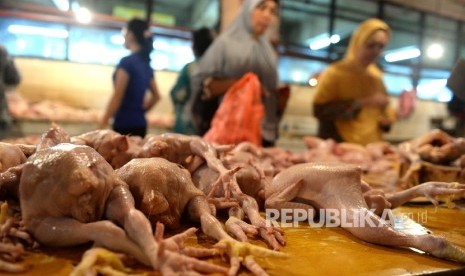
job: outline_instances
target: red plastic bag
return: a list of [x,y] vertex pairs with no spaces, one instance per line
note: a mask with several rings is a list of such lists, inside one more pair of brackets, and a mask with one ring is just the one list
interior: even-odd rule
[[237,144],[241,142],[247,141],[259,146],[261,146],[262,141],[261,132],[261,121],[264,115],[264,108],[261,99],[261,86],[257,76],[252,73],[247,73],[227,91],[220,105],[213,118],[210,128],[203,138],[210,142],[220,144]]

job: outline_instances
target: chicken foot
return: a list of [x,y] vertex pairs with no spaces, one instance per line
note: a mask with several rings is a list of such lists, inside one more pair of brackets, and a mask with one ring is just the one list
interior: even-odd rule
[[[119,178],[127,183],[136,201],[135,205],[146,214],[152,224],[159,228],[157,221],[161,220],[171,222],[172,229],[179,227],[179,221],[183,212],[187,211],[191,219],[195,221],[199,221],[203,232],[208,236],[218,241],[226,239],[231,240],[240,247],[249,247],[253,245],[237,241],[228,235],[220,221],[214,216],[207,198],[204,193],[193,185],[189,172],[180,166],[165,159],[153,157],[154,158],[144,158],[134,159],[116,171]],[[166,246],[175,250],[182,250],[182,246],[180,242],[188,236],[193,230],[191,229],[181,234],[176,241],[166,242]],[[244,224],[239,225],[239,230],[244,231],[243,235],[252,234],[246,231],[252,226]],[[159,240],[161,234],[156,234]],[[159,246],[164,246],[162,242]]]
[[[209,208],[207,202],[200,197],[196,197],[189,202],[189,208],[188,208],[190,217],[195,220],[200,220],[202,229],[205,234],[219,241],[213,246],[229,257],[231,267],[227,275],[236,275],[242,263],[247,268],[255,275],[267,275],[266,273],[254,259],[253,256],[260,257],[285,257],[285,254],[277,252],[247,243],[237,241],[227,234],[218,220],[208,212]],[[241,234],[234,234],[237,236],[245,235],[245,233],[256,234],[255,228],[251,228],[250,225],[239,223],[229,228],[232,232],[239,231],[237,232],[245,231]]]

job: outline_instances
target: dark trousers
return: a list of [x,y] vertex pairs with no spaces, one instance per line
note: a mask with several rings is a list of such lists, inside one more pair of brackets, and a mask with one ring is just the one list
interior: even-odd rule
[[147,132],[147,127],[135,127],[131,128],[113,128],[113,130],[123,135],[135,136],[139,136],[143,138],[146,136]]
[[275,145],[275,141],[272,141],[266,140],[262,138],[262,147],[274,147]]

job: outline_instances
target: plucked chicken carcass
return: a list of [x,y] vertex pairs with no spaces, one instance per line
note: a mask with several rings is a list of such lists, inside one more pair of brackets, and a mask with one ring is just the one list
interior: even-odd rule
[[97,245],[121,252],[127,253],[135,257],[140,261],[162,271],[176,271],[192,267],[197,270],[207,272],[225,272],[223,268],[186,257],[177,253],[164,250],[155,242],[150,224],[144,215],[135,209],[133,199],[125,183],[117,178],[112,168],[96,151],[89,147],[63,143],[36,152],[26,163],[23,169],[19,187],[22,215],[25,226],[40,243],[50,246],[71,246],[92,241]]
[[16,167],[26,162],[27,157],[18,145],[0,142],[0,198],[4,199],[10,197],[17,199],[18,197],[18,184],[19,180],[18,176],[20,168]]
[[35,153],[20,168],[19,194],[23,223],[26,229],[41,243],[48,246],[71,246],[91,242],[98,246],[102,246],[114,251],[123,252],[133,256],[143,263],[151,266],[166,274],[196,270],[202,272],[215,272],[226,273],[226,268],[206,263],[165,249],[155,241],[150,223],[144,215],[134,207],[134,201],[126,184],[116,176],[115,172],[105,159],[92,148],[68,143],[59,143],[62,139],[66,141],[67,134],[59,127],[54,127],[45,134]]
[[441,130],[435,129],[417,138],[401,143],[399,146],[400,151],[407,159],[413,163],[417,162],[419,159],[437,164],[446,164],[460,157],[465,151],[465,143],[462,138],[455,138]]
[[215,191],[222,184],[225,198],[229,199],[231,193],[234,192],[238,194],[242,193],[234,176],[235,170],[230,170],[226,169],[221,161],[218,157],[218,152],[230,149],[230,147],[226,146],[215,147],[210,143],[197,136],[193,136],[171,133],[166,134],[147,136],[139,155],[140,158],[160,157],[175,163],[181,164],[191,172],[195,171],[199,166],[205,162],[212,169],[219,173],[219,176],[214,187],[211,192],[210,197]]
[[[291,209],[312,210],[330,209],[339,210],[340,215],[345,213],[346,224],[341,226],[360,239],[367,242],[384,245],[416,248],[437,257],[465,263],[465,251],[441,237],[427,234],[423,235],[413,235],[402,233],[396,230],[387,222],[368,210],[369,208],[362,192],[361,172],[358,167],[342,164],[308,163],[293,166],[277,175],[266,189],[266,208],[281,210],[287,208]],[[431,183],[415,187],[415,190],[405,191],[386,199],[393,206],[420,194],[430,197],[447,194],[465,194],[465,185],[460,185],[456,188],[448,188],[448,183]],[[368,223],[364,225],[357,225],[353,218],[366,218],[373,222],[374,227]]]
[[[253,197],[246,194],[237,194],[233,193],[233,197],[238,200],[241,208],[253,226],[257,228],[261,237],[275,250],[279,250],[286,242],[283,236],[282,230],[276,227],[270,227],[266,225],[266,220],[259,214],[260,207],[257,202]],[[218,177],[218,173],[206,166],[203,166],[196,170],[192,176],[195,185],[205,193],[209,194],[214,187],[214,183],[210,180]],[[253,181],[255,172],[249,169],[249,172],[253,175],[242,175],[241,178],[248,180],[252,179]],[[250,183],[246,183],[242,182],[244,186],[248,184],[255,187],[260,187],[261,183],[260,179],[257,180],[260,182]],[[221,194],[223,189],[221,187],[215,190]],[[257,191],[253,188],[245,191]],[[241,215],[239,218],[242,219]],[[241,168],[238,172],[242,170]]]
[[[267,273],[251,258],[254,253],[260,256],[280,256],[279,253],[271,251],[246,243],[237,242],[223,230],[222,225],[214,215],[203,192],[195,187],[191,179],[190,173],[179,165],[162,158],[142,158],[134,159],[116,171],[118,177],[128,183],[131,192],[134,196],[137,208],[141,210],[149,219],[153,225],[160,221],[170,228],[175,229],[180,227],[180,220],[183,213],[187,212],[192,220],[200,221],[202,230],[207,235],[220,242],[218,247],[235,248],[231,251],[228,251],[232,266],[229,274],[236,275],[240,262],[244,263],[255,275],[263,275]],[[251,234],[256,234],[258,230],[254,227],[232,217],[225,224],[227,230],[239,238]],[[238,252],[251,252],[244,255]]]
[[[138,155],[138,151],[129,151],[130,147],[130,137],[118,133],[109,129],[105,129],[101,130],[97,130],[88,132],[77,136],[71,137],[71,143],[79,145],[86,145],[91,147],[97,151],[107,162],[111,164],[113,168],[118,168],[125,164]],[[131,144],[137,145],[137,141]]]
[[455,138],[441,130],[435,129],[417,138],[399,144],[398,148],[400,153],[408,161],[408,166],[400,179],[400,183],[403,188],[410,187],[416,185],[420,182],[418,175],[418,173],[423,167],[425,161],[433,163],[431,164],[449,165],[456,160],[460,160],[460,157],[465,154],[465,138]]
[[0,142],[0,172],[4,172],[10,168],[21,164],[25,162],[27,158],[19,146],[8,143]]

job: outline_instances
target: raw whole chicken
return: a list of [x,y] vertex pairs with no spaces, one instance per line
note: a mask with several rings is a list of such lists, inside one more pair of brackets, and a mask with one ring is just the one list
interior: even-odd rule
[[[416,248],[440,258],[453,260],[458,262],[465,263],[465,251],[441,237],[429,234],[421,235],[412,235],[403,233],[396,230],[388,223],[373,213],[368,211],[369,207],[366,202],[362,191],[361,172],[358,167],[342,164],[309,163],[292,166],[275,177],[270,185],[266,187],[266,208],[281,210],[286,208],[291,209],[311,210],[332,209],[339,210],[340,215],[346,212],[346,225],[340,225],[345,229],[363,241],[383,245]],[[433,188],[437,184],[442,194],[447,187],[447,183],[434,183],[425,187],[422,192],[427,193],[433,198],[438,190]],[[419,190],[398,195],[393,200],[393,205],[398,204],[407,198],[418,195]],[[449,189],[446,194],[464,194],[465,185],[461,185],[458,189]],[[368,218],[373,224],[366,223],[365,225],[351,226],[349,225],[357,225],[354,218]]]
[[[248,259],[243,264],[256,275],[265,275],[264,270],[251,258],[253,253],[259,256],[280,256],[279,253],[245,243],[237,242],[223,230],[221,223],[213,215],[205,195],[202,191],[196,188],[192,182],[190,173],[179,165],[162,158],[138,158],[131,161],[116,171],[118,177],[128,183],[131,192],[134,196],[137,208],[141,210],[149,219],[153,225],[160,222],[173,229],[179,228],[181,216],[186,211],[192,220],[200,221],[202,230],[207,235],[219,241],[218,247],[231,247],[235,249],[229,252],[232,266],[229,275],[236,275],[241,259]],[[242,221],[232,218],[225,223],[227,230],[240,238],[250,234],[256,234],[257,230],[252,226],[247,224]],[[243,255],[238,252],[252,252]]]
[[27,157],[20,148],[16,145],[0,142],[0,198],[4,199],[9,198],[18,199],[18,186],[20,171],[20,165],[26,162]]
[[[275,250],[279,250],[286,242],[283,236],[282,230],[276,227],[267,227],[265,219],[259,214],[260,207],[257,202],[253,197],[246,194],[237,194],[233,193],[233,197],[237,199],[244,213],[255,227],[257,227],[261,237]],[[218,173],[206,166],[203,166],[196,170],[192,176],[194,184],[206,194],[210,194],[214,187],[214,183],[210,180],[218,177]],[[243,186],[248,184],[255,187],[246,191],[257,191],[257,186],[260,190],[261,180],[259,177],[258,182],[248,183],[242,182]],[[243,175],[244,179],[249,180],[254,178],[254,171],[250,171],[252,175],[245,175],[247,172]],[[221,186],[216,192],[222,193]],[[254,193],[257,197],[258,194]],[[240,168],[238,172],[242,170]]]
[[97,151],[113,168],[119,168],[137,155],[138,155],[138,151],[134,154],[128,153],[129,147],[129,137],[120,134],[112,130],[106,129],[102,130],[97,130],[85,133],[81,135],[77,136],[71,137],[71,143],[79,145],[86,145],[91,147]]
[[[221,151],[229,150],[230,146],[224,146],[216,147],[199,137],[172,133],[166,133],[166,134],[147,136],[139,154],[139,158],[160,157],[172,162],[180,164],[187,168],[191,172],[198,168],[204,162],[212,169],[219,173],[219,175],[214,188],[209,196],[212,196],[218,187],[222,184],[225,198],[229,199],[231,193],[242,194],[240,189],[234,176],[235,170],[229,170],[225,168],[218,156]],[[201,157],[203,160],[198,161]]]
[[192,184],[189,173],[179,165],[168,161],[162,158],[139,158],[132,160],[124,166],[116,170],[117,176],[128,184],[131,192],[135,200],[136,208],[142,211],[147,216],[154,227],[156,222],[160,222],[170,229],[179,229],[181,217],[189,201],[195,197],[204,197],[203,192],[198,189]]
[[408,168],[402,176],[399,182],[401,187],[406,188],[411,187],[418,184],[419,181],[415,178],[415,173],[421,169],[423,165],[423,160],[437,164],[448,164],[457,159],[465,153],[465,139],[461,138],[455,138],[441,130],[436,129],[416,138],[402,143],[398,145],[398,149],[403,158],[407,160],[408,164]]
[[417,154],[422,160],[437,164],[448,164],[457,159],[462,155],[465,154],[465,138],[455,138],[441,130],[436,129],[410,141],[404,142],[400,146],[407,158],[412,159]]
[[4,172],[10,168],[21,164],[25,162],[27,158],[19,146],[7,143],[1,142],[0,143],[0,172]]
[[119,179],[108,162],[91,147],[64,143],[51,146],[51,141],[58,142],[64,133],[61,129],[54,128],[44,135],[44,139],[35,154],[31,156],[23,166],[19,186],[19,193],[22,216],[25,227],[39,242],[48,246],[71,246],[91,242],[114,251],[123,252],[133,256],[143,263],[149,265],[165,274],[171,274],[177,272],[195,271],[212,273],[217,272],[226,273],[226,268],[206,263],[165,249],[155,241],[150,223],[144,215],[134,207],[134,201],[126,183]]

